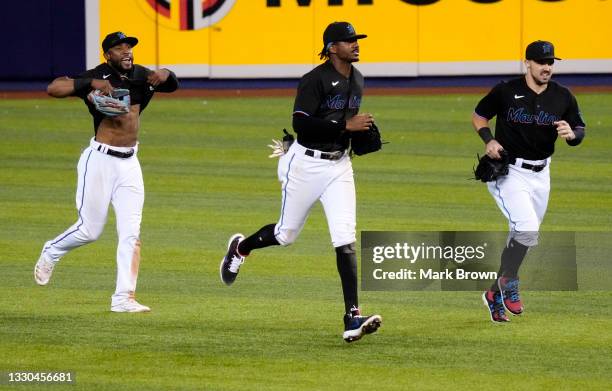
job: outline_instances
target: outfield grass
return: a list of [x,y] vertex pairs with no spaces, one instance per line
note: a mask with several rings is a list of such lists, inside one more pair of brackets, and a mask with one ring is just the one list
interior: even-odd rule
[[[75,221],[74,197],[77,159],[93,132],[89,115],[78,100],[0,100],[0,370],[76,371],[77,385],[65,388],[91,390],[211,390],[460,389],[470,390],[509,386],[520,389],[612,389],[612,311],[610,286],[600,286],[608,291],[550,292],[525,292],[527,314],[505,325],[491,325],[477,292],[362,292],[363,309],[382,313],[385,322],[380,332],[350,346],[341,340],[343,306],[334,256],[321,207],[316,205],[298,242],[288,248],[266,248],[249,257],[234,287],[223,287],[218,278],[218,264],[224,253],[227,237],[238,230],[247,234],[278,218],[280,190],[276,177],[276,160],[268,159],[267,143],[290,124],[291,98],[225,99],[156,99],[142,116],[140,159],[145,177],[146,197],[142,230],[143,246],[138,298],[154,310],[149,314],[113,314],[108,311],[115,281],[116,237],[112,213],[101,240],[71,253],[59,264],[49,286],[37,287],[31,273],[42,245]],[[362,106],[375,115],[388,143],[380,153],[354,159],[358,197],[358,230],[506,230],[506,223],[483,185],[469,180],[476,153],[483,149],[469,122],[478,95],[450,95],[446,96],[366,97]],[[543,231],[610,231],[612,226],[612,111],[612,94],[584,94],[577,96],[588,125],[586,142],[574,149],[559,141],[551,168],[552,192]]]

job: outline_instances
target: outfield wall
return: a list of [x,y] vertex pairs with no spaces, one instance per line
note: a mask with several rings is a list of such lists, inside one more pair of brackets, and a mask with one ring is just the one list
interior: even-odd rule
[[6,2],[0,29],[8,40],[8,55],[0,64],[0,79],[48,78],[65,74],[71,75],[86,67],[92,67],[103,61],[99,43],[107,33],[120,30],[141,40],[134,53],[137,62],[152,67],[170,67],[181,77],[215,78],[295,78],[309,70],[320,61],[317,54],[322,48],[321,35],[326,25],[335,20],[350,20],[359,32],[370,35],[361,42],[361,69],[366,76],[395,77],[510,74],[522,73],[522,58],[525,45],[536,39],[550,40],[556,45],[557,55],[564,59],[556,68],[556,73],[612,73],[612,47],[606,40],[612,36],[612,0],[21,0]]
[[48,79],[55,76],[68,74],[72,75],[83,71],[85,67],[85,12],[83,0],[20,0],[18,1],[3,1],[0,16],[0,33],[2,37],[2,58],[0,62],[0,80],[31,80]]
[[101,60],[99,46],[100,38],[110,31],[120,30],[138,36],[142,42],[137,51],[138,61],[145,64],[173,67],[180,76],[217,78],[296,77],[320,63],[317,54],[322,48],[321,35],[326,25],[335,20],[350,20],[359,32],[370,36],[361,42],[362,58],[360,66],[366,76],[476,75],[521,73],[524,46],[535,39],[549,40],[556,44],[558,55],[565,60],[558,65],[557,73],[612,73],[612,46],[607,41],[612,35],[612,1],[590,0],[362,0],[223,0],[212,1],[192,0],[93,0],[87,2],[87,64],[92,66]]

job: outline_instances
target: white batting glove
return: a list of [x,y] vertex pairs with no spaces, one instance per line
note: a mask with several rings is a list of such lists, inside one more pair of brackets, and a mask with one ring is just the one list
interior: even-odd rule
[[273,144],[269,144],[268,147],[272,149],[272,153],[267,157],[271,158],[275,158],[280,157],[284,155],[286,151],[284,149],[283,142],[282,142],[278,140],[272,139]]

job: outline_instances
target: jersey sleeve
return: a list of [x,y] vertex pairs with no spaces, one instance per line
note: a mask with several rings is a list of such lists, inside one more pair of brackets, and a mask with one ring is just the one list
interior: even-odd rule
[[179,83],[177,78],[174,72],[170,70],[166,68],[166,70],[168,70],[169,74],[169,75],[166,81],[158,86],[156,89],[157,91],[162,92],[168,93],[176,91],[179,87]]
[[501,110],[502,102],[502,83],[495,86],[487,95],[480,100],[476,107],[474,111],[478,116],[485,118],[489,120],[496,116]]
[[[134,73],[131,82],[132,85],[141,86],[148,86],[147,81],[149,75],[154,71],[146,67],[136,64],[134,66]],[[156,88],[155,86],[155,91],[168,93],[173,92],[178,89],[179,83],[177,78],[174,72],[166,68],[165,69],[169,72],[169,76],[165,82],[160,84]]]
[[[91,69],[84,72],[73,78],[74,79],[83,79],[92,78],[90,79],[96,78],[96,74],[95,69]],[[78,91],[74,90],[76,91],[72,94],[72,96],[76,96],[80,98],[85,99],[86,97],[92,89],[91,88],[87,89],[88,88]]]
[[579,128],[584,128],[587,126],[583,120],[576,98],[570,93],[570,100],[568,108],[564,114],[563,119],[569,124],[572,129]]
[[317,111],[320,105],[320,99],[323,94],[321,84],[318,78],[312,77],[312,74],[307,74],[300,80],[294,106],[293,115],[300,114],[310,116],[314,115]]

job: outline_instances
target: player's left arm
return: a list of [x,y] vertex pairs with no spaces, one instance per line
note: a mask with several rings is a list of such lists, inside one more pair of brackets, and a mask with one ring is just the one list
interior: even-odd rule
[[581,142],[584,137],[585,133],[585,127],[576,126],[572,129],[571,125],[565,120],[560,120],[553,123],[556,128],[559,137],[565,140],[571,146],[577,145]]
[[561,120],[553,123],[557,130],[558,136],[566,141],[568,145],[573,146],[579,145],[582,141],[585,135],[585,130],[586,126],[583,120],[575,97],[572,94],[571,98],[569,108]]
[[147,83],[155,87],[156,91],[163,92],[173,92],[178,89],[178,80],[175,74],[171,71],[165,68],[163,68],[150,72],[147,76]]

